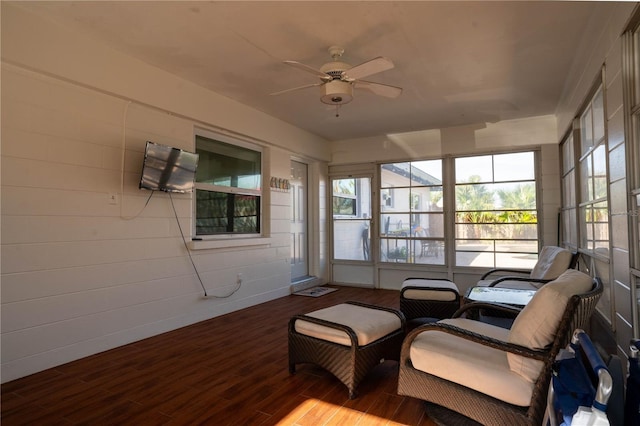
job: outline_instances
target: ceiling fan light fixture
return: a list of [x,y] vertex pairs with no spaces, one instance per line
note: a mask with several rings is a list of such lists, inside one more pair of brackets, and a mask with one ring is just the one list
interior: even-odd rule
[[342,105],[351,102],[353,98],[353,87],[351,83],[339,80],[333,80],[321,86],[321,101],[326,104],[333,105]]
[[294,61],[287,60],[283,63],[316,76],[320,81],[316,83],[279,91],[270,95],[277,95],[311,87],[319,86],[321,91],[321,103],[334,106],[337,108],[352,101],[354,86],[365,89],[374,94],[391,98],[397,98],[402,92],[402,88],[363,80],[362,78],[393,68],[393,62],[385,57],[380,56],[364,62],[354,67],[339,60],[344,52],[344,48],[337,46],[330,46],[329,51],[333,61],[324,64],[319,69]]

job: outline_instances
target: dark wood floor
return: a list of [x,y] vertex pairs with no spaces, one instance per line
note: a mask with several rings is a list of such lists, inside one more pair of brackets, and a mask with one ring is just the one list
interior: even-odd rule
[[292,315],[307,312],[348,300],[357,300],[398,308],[399,292],[341,287],[337,291],[318,298],[290,296],[236,312],[76,361],[4,384],[1,388],[1,422],[3,426],[16,425],[126,424],[135,425],[173,424],[254,425],[436,425],[425,415],[423,402],[397,395],[397,362],[387,361],[377,366],[358,388],[359,397],[349,401],[346,387],[331,375],[312,365],[299,365],[295,375],[289,375],[287,355],[287,322]]

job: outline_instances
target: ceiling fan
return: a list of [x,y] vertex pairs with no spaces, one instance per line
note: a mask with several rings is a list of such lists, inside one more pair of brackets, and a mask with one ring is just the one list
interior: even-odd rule
[[298,90],[319,86],[321,90],[321,101],[326,104],[339,106],[350,102],[353,98],[353,87],[367,90],[377,95],[393,98],[398,97],[402,92],[402,88],[384,84],[367,81],[361,79],[394,67],[393,61],[381,56],[355,66],[339,61],[345,50],[338,46],[331,46],[328,50],[333,60],[323,65],[319,70],[295,61],[283,61],[288,65],[310,73],[320,78],[319,82],[276,92],[270,95],[278,95]]

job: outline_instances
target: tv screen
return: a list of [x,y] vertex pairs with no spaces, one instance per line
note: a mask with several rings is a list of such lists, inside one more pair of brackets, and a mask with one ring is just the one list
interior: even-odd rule
[[146,144],[144,161],[139,188],[157,191],[174,192],[184,193],[193,191],[196,170],[198,162],[198,154],[193,153],[176,148],[148,141]]

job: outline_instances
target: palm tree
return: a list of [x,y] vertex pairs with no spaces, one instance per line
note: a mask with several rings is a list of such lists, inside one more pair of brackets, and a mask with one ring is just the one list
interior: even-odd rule
[[504,223],[515,224],[511,227],[508,227],[509,233],[508,238],[519,238],[525,236],[531,224],[537,223],[536,198],[535,185],[530,183],[518,185],[513,189],[509,190],[498,190],[497,194],[501,201],[501,205],[505,210],[496,217],[500,222]]
[[[469,223],[476,224],[491,223],[495,222],[495,215],[487,210],[494,210],[494,194],[484,184],[478,184],[481,176],[475,175],[470,176],[468,184],[464,183],[460,185],[456,185],[456,201],[457,223]],[[478,238],[480,233],[479,227],[473,225],[470,238]]]
[[531,183],[523,184],[517,185],[513,190],[500,189],[496,191],[501,201],[503,208],[510,209],[530,210],[536,208],[536,200],[535,185]]

